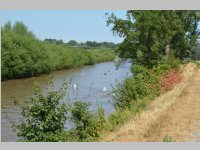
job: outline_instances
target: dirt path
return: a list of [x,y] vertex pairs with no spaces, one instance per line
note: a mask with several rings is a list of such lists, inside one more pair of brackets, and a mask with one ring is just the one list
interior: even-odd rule
[[163,141],[164,136],[169,135],[173,139],[177,141],[200,141],[200,69],[197,69],[195,65],[190,63],[182,68],[182,72],[183,78],[181,82],[172,90],[164,94],[157,98],[142,112],[127,123],[118,129],[114,132],[108,134],[103,137],[103,141],[130,141],[128,142],[135,141]]

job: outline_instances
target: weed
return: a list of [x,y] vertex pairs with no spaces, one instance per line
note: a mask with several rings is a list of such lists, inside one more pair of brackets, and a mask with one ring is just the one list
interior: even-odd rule
[[172,136],[171,138],[168,134],[163,138],[163,142],[176,142],[176,140],[172,139]]

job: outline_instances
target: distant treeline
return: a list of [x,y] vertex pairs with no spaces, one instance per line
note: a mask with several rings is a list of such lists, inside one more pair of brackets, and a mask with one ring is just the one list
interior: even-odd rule
[[65,44],[69,46],[75,47],[88,48],[98,48],[102,47],[111,48],[117,48],[119,44],[116,44],[112,42],[100,42],[92,41],[80,42],[80,43],[74,40],[71,40],[66,43],[63,42],[63,40],[51,39],[45,39],[44,41],[51,43],[58,44]]
[[22,22],[17,22],[13,25],[8,21],[1,29],[1,33],[2,37],[1,40],[2,44],[2,48],[1,55],[2,55],[1,68],[2,80],[12,79],[19,78],[35,76],[40,74],[47,73],[53,70],[66,69],[84,66],[85,65],[91,65],[100,62],[108,61],[112,61],[115,57],[113,49],[109,48],[96,48],[86,49],[78,47],[71,47],[69,46],[61,40],[50,40],[42,41],[36,38],[36,36],[31,32],[28,29]]

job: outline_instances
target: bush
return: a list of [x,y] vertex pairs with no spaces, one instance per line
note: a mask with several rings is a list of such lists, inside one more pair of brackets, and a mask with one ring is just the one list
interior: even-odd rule
[[114,106],[117,108],[128,108],[132,105],[139,99],[145,95],[146,95],[148,91],[146,85],[145,80],[138,80],[134,78],[130,77],[124,80],[123,84],[118,84],[114,90],[113,92],[115,93],[113,97]]
[[141,65],[133,64],[131,68],[132,73],[134,73],[134,75],[138,76],[136,75],[141,74],[145,76],[148,74],[148,70],[145,66]]
[[[22,108],[22,113],[23,119],[18,125],[14,125],[14,127],[17,131],[18,136],[21,137],[19,141],[32,142],[45,142],[68,141],[95,141],[99,137],[99,133],[106,125],[106,120],[103,107],[98,105],[97,113],[93,113],[90,109],[90,103],[82,101],[77,101],[73,103],[61,103],[61,100],[63,100],[66,90],[66,84],[65,82],[60,90],[56,91],[51,91],[46,94],[42,94],[40,89],[38,85],[35,86],[35,91],[34,95],[25,107]],[[73,125],[70,129],[64,130],[64,127],[67,121],[73,124]],[[52,84],[52,82],[49,83]]]
[[168,135],[167,135],[163,138],[163,142],[176,142],[176,141],[172,139],[173,138]]
[[46,96],[41,94],[41,92],[38,86],[36,86],[35,91],[35,97],[32,97],[27,106],[23,107],[22,112],[23,120],[17,125],[14,127],[17,129],[18,135],[19,137],[23,137],[19,140],[22,141],[30,141],[34,142],[49,141],[63,141],[64,127],[67,117],[67,108],[65,104],[61,104],[59,100],[62,100],[64,96],[64,92],[66,91],[66,84],[64,84],[62,88],[58,91],[54,91],[48,92]]
[[115,127],[119,125],[124,123],[127,119],[129,115],[128,116],[129,112],[128,110],[123,110],[117,109],[115,112],[110,115],[108,119],[109,119],[109,123],[108,127],[109,125],[109,130],[112,131],[116,128]]
[[174,86],[176,84],[180,82],[181,81],[181,77],[179,72],[174,70],[171,71],[161,79],[161,86],[164,91],[166,91],[171,90]]
[[170,69],[179,69],[181,62],[181,60],[172,55],[171,55],[162,63],[164,64],[168,64],[170,67]]
[[[115,108],[125,109],[127,108],[131,109],[132,105],[136,105],[136,103],[140,100],[144,99],[146,97],[153,97],[159,95],[161,91],[162,82],[161,80],[163,77],[169,70],[174,69],[178,69],[179,67],[180,61],[171,56],[171,57],[162,61],[155,66],[151,69],[147,69],[147,68],[141,65],[134,64],[131,68],[131,70],[133,73],[133,77],[127,77],[123,82],[123,83],[118,84],[113,90],[114,95],[113,97],[113,101]],[[177,81],[179,81],[179,79],[177,76]]]
[[134,75],[134,77],[127,77],[122,84],[118,84],[113,90],[114,94],[113,99],[115,108],[122,108],[122,109],[126,108],[130,108],[137,100],[142,98],[143,97],[148,94],[149,90],[148,91],[149,75],[148,70],[146,67],[139,65],[133,65],[131,69]]
[[106,127],[107,123],[107,121],[105,117],[105,113],[103,108],[102,105],[99,105],[97,109],[97,111],[95,116],[96,120],[96,124],[98,131],[100,131]]
[[114,51],[109,48],[88,49],[71,47],[68,46],[64,43],[57,44],[53,42],[40,41],[29,31],[26,26],[22,23],[17,22],[14,26],[7,24],[3,27],[1,31],[2,39],[2,80],[6,80],[10,79],[19,78],[29,77],[38,75],[48,73],[53,70],[74,68],[79,67],[86,65],[92,65],[96,63],[107,61],[111,61],[115,59]]
[[72,136],[76,137],[77,141],[92,141],[97,137],[99,136],[98,132],[97,121],[95,116],[89,109],[90,104],[86,102],[78,101],[76,101],[72,106],[71,111],[71,115],[70,119],[73,124],[74,127],[71,130]]

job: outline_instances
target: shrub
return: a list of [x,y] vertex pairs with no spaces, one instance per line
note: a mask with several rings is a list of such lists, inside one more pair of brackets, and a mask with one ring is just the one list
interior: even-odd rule
[[115,56],[113,49],[107,48],[89,49],[70,47],[63,43],[57,44],[53,42],[47,42],[38,40],[30,31],[28,31],[27,27],[22,23],[17,22],[13,27],[11,24],[7,24],[3,27],[1,31],[2,35],[2,80],[6,80],[10,79],[19,78],[29,77],[38,75],[48,73],[53,70],[74,68],[77,67],[81,67],[85,65],[92,65],[99,62],[110,61],[114,60]]
[[103,108],[101,104],[100,106],[98,106],[95,118],[96,118],[96,124],[98,131],[99,131],[105,128],[106,126],[107,121],[106,123],[106,121],[104,109]]
[[133,64],[131,68],[132,73],[134,73],[134,75],[138,76],[136,75],[141,74],[145,76],[148,74],[148,70],[145,66],[141,65]]
[[137,100],[142,98],[143,97],[148,94],[149,90],[148,89],[148,84],[149,80],[148,71],[144,66],[138,65],[133,65],[131,69],[134,74],[134,77],[127,77],[122,84],[118,84],[113,90],[114,95],[113,98],[114,106],[117,108],[122,108],[122,109],[126,108],[130,108]]
[[179,69],[181,61],[177,58],[172,55],[165,61],[167,62],[164,62],[170,66],[170,68],[176,69]]
[[163,138],[163,142],[176,142],[176,141],[172,139],[173,138],[168,135],[167,135]]
[[200,62],[199,61],[195,61],[195,65],[196,64],[199,69],[200,67]]
[[49,141],[63,141],[64,127],[67,117],[67,108],[65,104],[61,104],[60,101],[64,97],[64,93],[66,89],[66,84],[64,84],[62,88],[58,91],[52,91],[47,93],[47,95],[42,95],[40,90],[38,86],[35,87],[35,94],[34,92],[35,97],[32,97],[27,106],[23,107],[22,112],[23,119],[19,124],[15,126],[18,132],[18,136],[21,137],[20,141],[30,141],[34,142]]
[[175,84],[179,82],[180,80],[180,75],[176,74],[178,73],[173,71],[174,75],[170,74],[169,73],[170,77],[163,77],[169,70],[174,69],[178,69],[179,67],[180,61],[176,59],[172,56],[171,56],[166,59],[163,59],[163,61],[161,61],[151,69],[147,69],[147,68],[141,65],[135,64],[131,67],[131,71],[133,72],[133,77],[128,77],[122,82],[124,83],[118,83],[116,87],[113,90],[114,95],[113,97],[113,101],[115,108],[117,108],[124,109],[129,108],[129,109],[139,101],[137,100],[142,100],[146,97],[150,97],[152,98],[155,96],[159,95],[161,91],[161,86],[163,86],[167,88],[170,86],[167,84]]
[[[82,101],[77,101],[71,104],[67,103],[61,103],[61,100],[63,100],[66,90],[66,83],[64,83],[60,90],[47,92],[48,93],[43,95],[38,85],[36,85],[34,91],[35,91],[34,95],[25,107],[22,108],[22,112],[23,120],[18,124],[13,127],[17,129],[18,136],[21,137],[19,141],[32,142],[46,142],[67,141],[92,141],[96,140],[99,136],[99,132],[106,126],[106,120],[103,107],[98,105],[97,113],[93,113],[90,109],[90,103]],[[67,120],[74,125],[69,129],[64,131],[64,127]],[[51,81],[50,84],[54,84]]]
[[181,77],[179,72],[175,70],[173,70],[171,71],[161,79],[161,86],[164,91],[166,91],[171,90],[174,86],[176,84],[180,82],[181,81]]
[[96,118],[94,114],[90,111],[89,112],[89,108],[90,104],[86,102],[78,101],[77,101],[72,105],[71,110],[71,115],[70,119],[74,126],[71,130],[71,132],[72,136],[76,137],[76,140],[79,141],[93,141],[94,139],[95,138],[99,136],[98,131],[96,120]]
[[96,60],[95,59],[90,52],[87,51],[86,56],[87,54],[88,60],[86,63],[86,65],[92,65],[96,63]]
[[129,111],[127,110],[123,110],[117,109],[115,112],[110,115],[108,119],[109,119],[109,130],[112,131],[116,128],[115,127],[121,124],[122,124],[127,120]]

